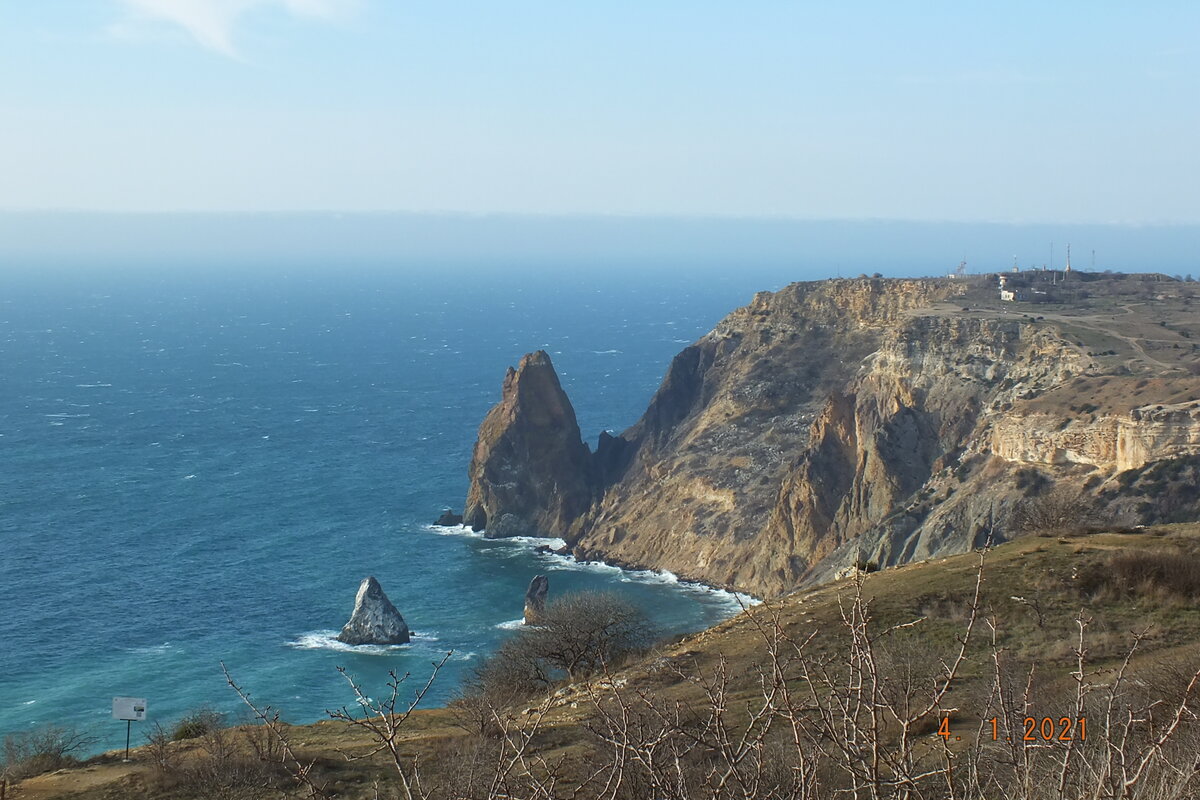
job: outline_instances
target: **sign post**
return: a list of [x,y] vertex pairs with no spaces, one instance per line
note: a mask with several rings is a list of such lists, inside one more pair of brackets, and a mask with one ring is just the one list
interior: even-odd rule
[[114,719],[127,721],[127,735],[124,761],[129,762],[131,726],[132,721],[143,721],[146,716],[147,702],[145,698],[123,697],[113,697],[112,714]]

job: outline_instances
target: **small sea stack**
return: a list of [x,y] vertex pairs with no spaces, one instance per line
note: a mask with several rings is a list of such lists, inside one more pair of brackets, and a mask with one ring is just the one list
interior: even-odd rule
[[446,508],[434,523],[435,525],[440,526],[450,527],[462,525],[463,521],[463,516],[454,512],[452,509]]
[[524,624],[529,625],[536,624],[539,618],[544,612],[548,595],[549,582],[547,577],[543,575],[537,575],[532,580],[525,595],[524,614]]
[[388,598],[375,577],[369,576],[362,581],[358,590],[352,615],[337,637],[338,641],[352,645],[374,644],[379,645],[404,644],[410,642],[410,631],[403,617]]

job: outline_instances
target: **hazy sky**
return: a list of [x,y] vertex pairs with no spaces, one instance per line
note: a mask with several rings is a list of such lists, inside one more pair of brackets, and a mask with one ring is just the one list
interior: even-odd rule
[[0,0],[0,209],[191,210],[366,210],[767,216],[1033,222],[1200,222],[1200,2],[846,2],[667,0],[414,2],[395,0]]

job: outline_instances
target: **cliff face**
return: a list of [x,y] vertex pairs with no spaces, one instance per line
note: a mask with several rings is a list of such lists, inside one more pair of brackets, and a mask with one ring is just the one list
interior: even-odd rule
[[501,402],[490,410],[480,427],[469,469],[470,486],[465,506],[464,523],[493,537],[520,535],[567,535],[591,505],[593,493],[591,454],[581,440],[573,407],[562,389],[548,355],[542,350],[523,357],[515,371],[511,366],[505,375]]
[[1108,470],[1123,471],[1139,468],[1152,461],[1200,450],[1200,402],[1190,401],[1176,404],[1139,406],[1126,412],[1096,415],[1089,418],[1064,420],[1059,416],[1040,412],[998,419],[992,430],[992,449],[997,455],[1010,460],[1054,464],[1085,464]]
[[[483,434],[504,424],[510,390],[484,423],[472,468],[471,502],[528,473],[555,476],[572,490],[565,497],[522,502],[520,515],[545,533],[565,536],[580,556],[673,571],[682,576],[768,595],[832,576],[847,565],[865,559],[885,565],[945,554],[1013,535],[1008,522],[1029,493],[1030,468],[1050,481],[1092,486],[1129,467],[1200,450],[1200,406],[1189,400],[1161,406],[1144,397],[1135,405],[1128,367],[1089,351],[1073,328],[999,310],[959,309],[968,284],[952,280],[845,280],[793,285],[773,294],[762,293],[676,357],[642,419],[619,437],[607,437],[588,461],[572,413],[556,435],[539,434],[559,468],[545,473],[539,447],[525,446],[526,467],[499,471],[477,488],[477,464],[492,461]],[[1184,376],[1150,394],[1199,398],[1200,381]],[[1109,397],[1104,408],[1077,405],[1092,395]],[[515,443],[527,438],[511,425],[499,438]],[[555,408],[570,405],[552,392]],[[520,506],[507,500],[490,508]]]

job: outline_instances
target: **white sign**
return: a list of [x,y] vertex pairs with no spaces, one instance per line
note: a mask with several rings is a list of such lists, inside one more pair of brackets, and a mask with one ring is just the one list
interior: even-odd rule
[[114,697],[112,705],[112,716],[116,720],[144,721],[146,714],[147,702],[145,698],[123,697]]

